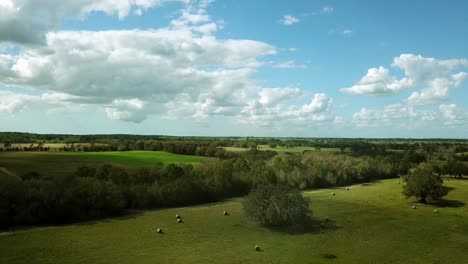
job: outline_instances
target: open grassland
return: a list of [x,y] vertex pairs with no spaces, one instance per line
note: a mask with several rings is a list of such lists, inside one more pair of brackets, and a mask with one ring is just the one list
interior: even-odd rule
[[[241,208],[241,198],[217,204],[149,211],[125,217],[65,226],[26,229],[0,235],[0,263],[214,263],[452,263],[465,263],[468,258],[468,180],[446,180],[446,184],[454,189],[446,198],[448,202],[446,207],[437,207],[438,213],[432,212],[436,207],[418,204],[416,209],[411,209],[411,203],[401,195],[401,186],[395,179],[368,184],[351,186],[349,191],[342,189],[326,189],[304,192],[310,198],[314,221],[311,230],[294,233],[260,227],[244,217]],[[185,223],[177,224],[175,214],[181,214]],[[163,228],[165,234],[155,234],[156,228]],[[264,250],[258,253],[253,249],[257,244]],[[321,227],[326,216],[331,220]],[[230,216],[222,216],[225,210],[230,212]],[[332,197],[331,192],[337,193]]]
[[71,173],[75,171],[77,167],[84,165],[97,167],[103,164],[109,164],[114,166],[121,167],[131,170],[143,167],[150,167],[156,164],[156,162],[162,162],[166,164],[173,163],[185,163],[196,164],[208,158],[196,156],[180,155],[157,151],[129,151],[127,152],[0,152],[0,167],[19,175],[32,171],[37,171],[45,175],[54,176],[58,176]]
[[[285,147],[280,147],[280,146],[273,148],[267,145],[258,145],[257,149],[262,150],[270,150],[278,152],[297,152],[301,153],[304,151],[315,151],[320,152],[318,151],[329,152],[339,152],[342,151],[338,148],[323,148],[317,149],[314,147],[305,146]],[[236,152],[241,151],[246,151],[250,149],[248,148],[228,147],[224,148],[228,151]],[[346,152],[349,150],[345,150]]]

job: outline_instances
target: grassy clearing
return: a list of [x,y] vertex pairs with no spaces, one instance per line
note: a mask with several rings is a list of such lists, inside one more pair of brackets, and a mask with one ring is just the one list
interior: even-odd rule
[[10,171],[19,175],[32,171],[36,171],[53,176],[58,175],[63,175],[67,173],[72,173],[80,165],[97,166],[104,164],[109,164],[126,168],[130,170],[143,167],[152,167],[156,162],[160,161],[166,164],[171,163],[186,163],[195,164],[207,159],[203,157],[173,154],[165,152],[155,151],[130,151],[128,152],[0,152],[0,166]]
[[[349,191],[342,189],[327,189],[305,192],[311,199],[315,223],[313,230],[301,233],[289,233],[260,227],[245,218],[241,211],[240,198],[217,204],[150,211],[125,217],[65,226],[27,229],[0,236],[0,263],[228,263],[438,263],[464,263],[468,257],[468,212],[466,203],[468,203],[468,180],[449,180],[446,185],[456,188],[448,195],[451,207],[438,208],[439,213],[433,213],[434,207],[418,205],[418,209],[411,209],[411,202],[401,196],[401,186],[394,179],[370,184],[351,186]],[[185,223],[177,224],[175,214],[182,214]],[[332,219],[325,228],[319,226],[325,217]],[[258,253],[253,249],[257,244],[264,250]],[[165,234],[156,234],[156,228],[163,228]],[[229,211],[230,216],[223,216],[224,210]],[[331,192],[337,193],[332,197]]]

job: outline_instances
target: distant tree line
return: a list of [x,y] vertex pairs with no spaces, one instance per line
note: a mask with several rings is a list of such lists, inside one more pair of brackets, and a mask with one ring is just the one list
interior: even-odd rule
[[[274,138],[252,137],[179,137],[156,135],[123,135],[119,134],[99,135],[77,135],[55,134],[41,134],[10,132],[0,132],[0,149],[3,142],[4,146],[3,149],[8,149],[11,144],[18,143],[36,144],[47,143],[63,143],[68,145],[61,150],[70,151],[97,151],[156,150],[171,149],[171,146],[160,146],[173,144],[186,146],[177,146],[173,153],[196,155],[194,145],[209,147],[228,147],[255,148],[259,145],[268,145],[272,147],[291,147],[302,146],[322,148],[338,148],[342,150],[349,149],[356,155],[375,155],[390,151],[404,151],[417,150],[427,153],[436,153],[441,149],[450,150],[457,153],[468,153],[468,140],[464,139],[368,139],[328,138]],[[75,145],[78,143],[90,143],[90,145],[82,146]]]
[[[347,154],[357,157],[372,156],[386,156],[403,158],[413,163],[419,163],[430,160],[438,160],[447,161],[451,160],[464,162],[468,160],[468,144],[459,143],[435,142],[425,142],[421,143],[413,142],[400,143],[384,142],[375,143],[370,141],[345,139],[332,141],[332,142],[320,140],[305,140],[292,139],[288,140],[270,139],[253,139],[249,138],[244,140],[224,138],[217,139],[211,138],[168,138],[139,140],[127,139],[104,139],[99,142],[93,142],[93,140],[85,144],[65,143],[56,150],[74,152],[78,151],[91,152],[114,151],[134,151],[138,150],[151,151],[165,151],[169,153],[213,157],[224,159],[228,159],[246,155],[239,152],[226,151],[223,147],[237,147],[244,148],[251,151],[256,151],[258,145],[267,143],[274,149],[279,146],[288,147],[284,144],[294,144],[294,146],[315,146],[316,150],[320,150],[323,147],[332,147],[340,149],[342,154],[346,150],[351,150]],[[16,147],[9,141],[5,141],[0,147],[0,151],[49,151],[51,147],[46,147],[43,142],[33,143],[28,146]],[[91,135],[82,139],[94,139]]]

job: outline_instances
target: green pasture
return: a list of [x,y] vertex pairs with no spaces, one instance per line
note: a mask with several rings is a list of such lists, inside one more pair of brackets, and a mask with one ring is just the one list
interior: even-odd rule
[[47,174],[52,176],[61,175],[75,171],[77,167],[84,165],[93,166],[97,167],[103,164],[110,164],[114,166],[124,167],[130,170],[143,167],[150,167],[156,164],[156,162],[162,162],[166,164],[173,163],[186,163],[195,164],[207,159],[204,157],[184,155],[180,155],[157,151],[130,151],[126,152],[0,152],[0,167],[19,175],[32,171],[37,171],[43,174]]
[[[446,198],[445,208],[416,204],[416,209],[412,209],[412,201],[401,196],[401,186],[396,179],[367,184],[350,186],[350,191],[342,188],[314,190],[303,193],[310,198],[313,212],[313,221],[310,228],[302,231],[275,230],[259,226],[246,218],[241,211],[241,198],[215,204],[139,212],[123,217],[69,225],[21,229],[0,235],[0,263],[181,263],[406,263],[465,263],[468,258],[468,180],[446,180],[446,184],[454,189]],[[177,224],[175,214],[181,214],[185,223]],[[254,249],[254,245],[259,245],[263,251],[257,253]],[[162,228],[165,234],[156,234],[156,228]],[[225,217],[222,211],[227,211],[231,214]],[[324,217],[329,217],[330,221],[326,222]]]

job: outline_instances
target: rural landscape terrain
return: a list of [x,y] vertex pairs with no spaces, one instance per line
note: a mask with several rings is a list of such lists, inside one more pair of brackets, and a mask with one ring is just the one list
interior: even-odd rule
[[252,0],[0,0],[0,264],[183,264],[200,263],[259,264],[263,263],[294,264],[468,264],[468,0]]
[[[18,133],[0,133],[3,144],[0,148],[0,221],[3,230],[0,236],[1,263],[110,263],[208,263],[359,263],[463,263],[468,247],[468,142],[464,140],[450,140],[295,138],[210,138],[116,135],[77,136],[69,135],[45,135]],[[267,223],[251,215],[246,207],[251,191],[271,184],[288,186],[299,191],[308,202],[306,221],[277,222]],[[437,195],[430,188],[437,189],[438,184],[418,183],[422,191],[405,195],[404,188],[419,171],[425,177],[436,177],[447,191]],[[420,198],[425,191],[429,195],[425,201]],[[294,205],[290,200],[286,207]]]

